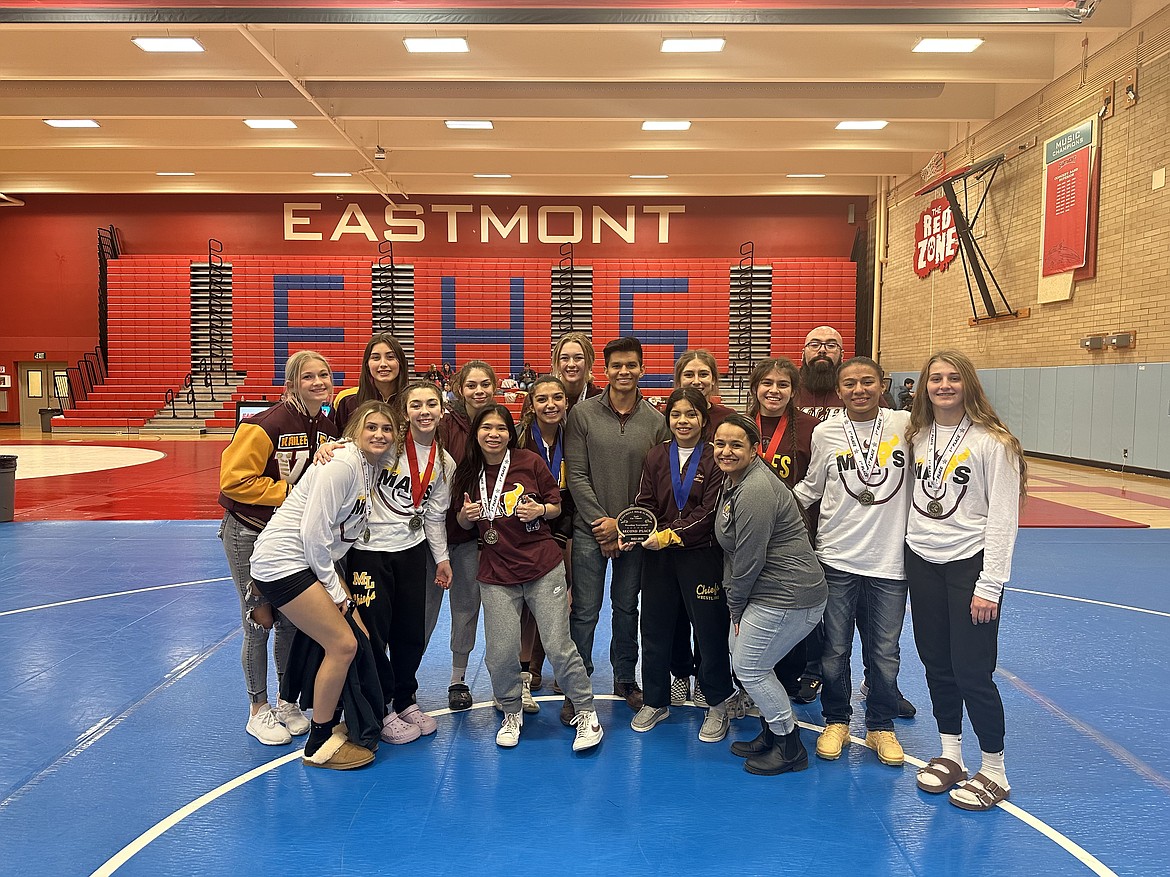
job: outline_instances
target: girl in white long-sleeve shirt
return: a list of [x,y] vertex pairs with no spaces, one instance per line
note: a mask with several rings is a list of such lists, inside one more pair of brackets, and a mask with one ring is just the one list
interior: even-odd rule
[[[443,411],[439,387],[428,381],[415,381],[401,392],[401,418],[409,430],[388,456],[377,479],[370,514],[370,540],[356,542],[346,561],[351,591],[370,636],[387,711],[383,724],[382,739],[393,744],[404,744],[436,731],[436,721],[416,705],[417,673],[425,648],[425,610],[428,588],[447,588],[452,580],[445,524],[455,463],[438,438],[437,429]],[[427,580],[428,557],[433,559],[437,572]]]
[[[933,794],[950,790],[950,802],[965,810],[989,810],[1010,795],[1004,762],[1004,709],[994,678],[1003,587],[1010,576],[1020,501],[1025,492],[1026,466],[1019,442],[1002,423],[988,401],[969,357],[954,351],[940,351],[923,367],[907,433],[914,450],[914,487],[907,529],[906,567],[916,645],[924,665],[943,751],[918,773],[918,787]],[[979,741],[983,761],[979,772],[968,780],[960,743],[964,707]]]
[[305,765],[345,770],[372,762],[373,753],[335,733],[334,718],[344,680],[358,644],[344,616],[353,604],[334,563],[358,540],[369,538],[368,509],[376,474],[395,440],[394,412],[382,402],[368,402],[356,409],[345,431],[354,443],[339,450],[329,464],[310,467],[258,537],[250,563],[254,586],[300,630],[324,648],[324,656],[314,682],[313,719],[305,749]]

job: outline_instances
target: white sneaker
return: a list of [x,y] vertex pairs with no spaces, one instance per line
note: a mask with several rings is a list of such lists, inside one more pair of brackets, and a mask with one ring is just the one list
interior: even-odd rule
[[534,714],[540,712],[540,706],[535,700],[531,692],[531,672],[524,671],[521,675],[522,679],[522,708],[524,713],[529,714]]
[[265,704],[263,709],[255,715],[251,715],[246,725],[246,732],[265,745],[283,745],[291,742],[292,737],[286,727],[279,722],[276,714],[269,705]]
[[575,752],[583,751],[597,746],[600,742],[604,733],[596,712],[591,710],[579,712],[575,715],[573,722],[576,727],[576,735],[572,747]]
[[282,700],[278,700],[275,714],[278,721],[283,725],[293,737],[307,734],[310,729],[310,721],[296,704]]
[[516,713],[505,713],[501,727],[496,736],[497,746],[509,748],[514,747],[518,744],[523,722],[523,715],[520,711]]

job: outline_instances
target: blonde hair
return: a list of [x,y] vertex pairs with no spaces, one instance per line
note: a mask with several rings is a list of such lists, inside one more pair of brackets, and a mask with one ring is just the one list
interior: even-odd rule
[[1020,496],[1027,496],[1027,465],[1020,443],[998,416],[986,395],[972,361],[963,353],[953,350],[941,350],[932,355],[923,366],[916,386],[920,389],[914,398],[911,409],[911,419],[906,440],[912,444],[916,435],[931,427],[934,422],[933,407],[926,388],[931,366],[937,362],[945,363],[957,371],[963,386],[963,399],[965,412],[970,421],[983,427],[1017,458],[1020,475]]
[[301,350],[294,353],[287,359],[284,370],[285,376],[285,387],[282,397],[303,413],[307,413],[307,408],[298,391],[300,374],[309,361],[321,361],[330,372],[330,379],[332,384],[332,370],[325,357],[313,350]]
[[367,418],[374,413],[384,416],[394,428],[396,443],[399,443],[399,429],[397,417],[393,409],[390,405],[379,400],[371,400],[360,405],[353,413],[347,423],[344,433],[345,437],[356,442],[364,428]]
[[566,343],[576,343],[581,346],[585,358],[586,366],[585,382],[590,384],[594,379],[592,368],[595,362],[595,351],[590,339],[586,334],[578,331],[571,331],[562,335],[552,349],[550,374],[563,380],[563,376],[559,369],[559,357]]

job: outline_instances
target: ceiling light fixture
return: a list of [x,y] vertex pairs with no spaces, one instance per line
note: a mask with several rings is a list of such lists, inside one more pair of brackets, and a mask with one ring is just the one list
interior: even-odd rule
[[201,53],[206,51],[199,41],[192,37],[135,37],[130,40],[143,51],[151,53]]
[[445,125],[448,129],[461,130],[491,130],[495,128],[491,120],[446,120]]
[[482,179],[509,179],[513,176],[511,174],[501,173],[494,174],[490,173],[475,173],[472,177]]
[[51,127],[58,128],[99,128],[100,126],[97,121],[90,119],[43,119],[42,121]]
[[312,175],[316,177],[351,177],[353,173],[345,172],[314,172]]
[[921,38],[911,51],[918,53],[972,53],[985,41],[980,38]]
[[823,173],[797,173],[793,174],[787,174],[786,177],[790,179],[816,179],[823,178],[827,175]]
[[642,123],[642,131],[687,131],[691,126],[691,121],[685,120],[647,120]]
[[402,40],[408,52],[413,53],[466,53],[470,51],[467,38],[417,38],[407,37]]
[[841,121],[836,126],[836,130],[883,130],[889,123],[883,120],[854,120],[852,121]]
[[725,46],[725,39],[721,38],[664,38],[660,49],[661,53],[714,53],[721,52]]
[[156,176],[165,177],[179,177],[194,176],[195,172],[156,172]]
[[668,175],[664,174],[633,174],[628,177],[633,180],[647,180],[668,179]]
[[253,129],[296,129],[297,125],[294,121],[287,119],[245,119],[244,124]]

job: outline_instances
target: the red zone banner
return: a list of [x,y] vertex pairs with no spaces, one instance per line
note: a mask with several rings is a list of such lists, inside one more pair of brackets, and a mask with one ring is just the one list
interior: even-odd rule
[[928,209],[922,212],[916,225],[915,256],[915,272],[921,278],[925,278],[935,270],[945,271],[958,254],[959,242],[952,211],[946,198],[933,199]]

